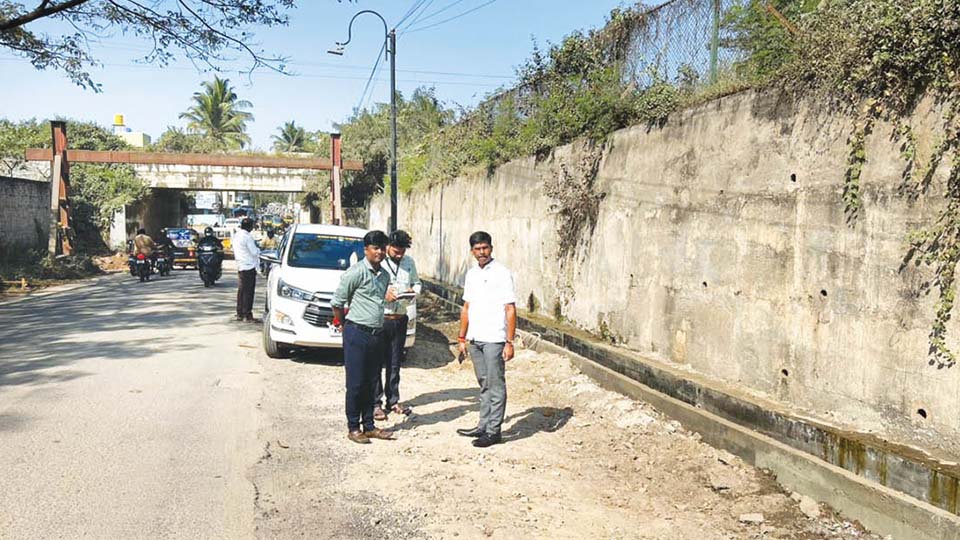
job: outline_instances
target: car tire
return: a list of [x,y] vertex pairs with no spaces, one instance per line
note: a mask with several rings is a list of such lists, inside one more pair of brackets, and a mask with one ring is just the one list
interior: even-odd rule
[[291,352],[290,348],[271,339],[270,334],[270,312],[265,312],[263,319],[263,327],[262,331],[263,341],[263,347],[265,352],[269,358],[278,359],[289,358]]

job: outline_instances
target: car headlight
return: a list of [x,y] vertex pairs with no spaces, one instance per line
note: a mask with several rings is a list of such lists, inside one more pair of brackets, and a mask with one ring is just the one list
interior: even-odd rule
[[287,284],[282,280],[278,280],[278,293],[281,297],[303,302],[310,302],[313,298],[313,293],[292,286]]

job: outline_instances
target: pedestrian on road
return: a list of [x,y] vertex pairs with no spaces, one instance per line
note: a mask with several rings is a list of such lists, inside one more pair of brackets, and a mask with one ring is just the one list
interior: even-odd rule
[[236,315],[236,320],[259,323],[259,319],[254,318],[252,313],[256,282],[256,269],[259,263],[260,250],[251,234],[253,227],[253,220],[249,218],[243,218],[240,224],[240,228],[233,236],[232,243],[235,259],[237,263],[239,280],[238,285]]
[[134,238],[134,246],[135,250],[134,255],[144,254],[143,255],[149,258],[152,254],[154,249],[156,249],[156,245],[152,238],[146,234],[146,230],[143,228],[139,228],[137,234]]
[[457,429],[459,435],[476,438],[472,444],[476,447],[487,447],[501,442],[501,427],[504,418],[507,399],[505,375],[505,363],[514,357],[514,340],[516,328],[516,300],[513,277],[508,269],[492,258],[493,245],[491,235],[479,230],[469,237],[471,252],[478,264],[466,272],[458,340],[460,355],[470,354],[480,388],[480,415],[477,427],[470,429]]
[[383,264],[390,279],[384,311],[384,351],[382,367],[378,369],[374,416],[378,420],[384,420],[388,417],[384,409],[384,397],[386,397],[386,411],[402,414],[409,414],[410,409],[400,404],[399,390],[401,365],[404,359],[406,334],[410,317],[416,310],[416,296],[420,293],[422,285],[417,273],[415,262],[405,251],[412,245],[412,238],[406,231],[398,230],[390,234],[386,250],[386,257]]
[[[345,407],[349,440],[362,444],[369,444],[371,439],[392,439],[392,434],[375,427],[374,400],[379,368],[382,362],[384,339],[384,310],[390,279],[386,271],[382,268],[388,237],[384,232],[375,229],[364,236],[364,259],[351,266],[342,276],[331,303],[334,327],[342,331],[346,385]],[[349,313],[344,317],[344,307],[349,303]]]

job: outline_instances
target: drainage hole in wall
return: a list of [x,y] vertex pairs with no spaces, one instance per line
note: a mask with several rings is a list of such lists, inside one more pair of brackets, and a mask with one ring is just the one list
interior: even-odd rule
[[719,189],[719,194],[722,195],[724,194],[724,190],[722,188],[720,191]]
[[795,173],[791,173],[790,178],[791,182],[796,182],[797,180],[796,174]]
[[702,285],[705,289],[708,285],[706,281],[703,281],[702,284]]
[[788,377],[789,376],[789,372],[787,369],[783,369],[782,368],[781,373],[784,377]]
[[928,415],[924,408],[919,408],[917,411],[917,413],[921,418],[926,419],[927,419]]
[[827,297],[828,294],[826,290],[824,289],[823,288],[820,292],[820,295],[823,297]]

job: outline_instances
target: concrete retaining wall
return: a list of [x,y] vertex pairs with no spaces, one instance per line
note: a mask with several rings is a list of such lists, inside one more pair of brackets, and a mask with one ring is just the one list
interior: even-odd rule
[[49,182],[45,182],[0,176],[0,245],[7,249],[19,250],[28,249],[46,249],[47,238],[50,216],[49,210],[51,193]]
[[[400,226],[413,233],[414,255],[423,274],[459,286],[470,263],[466,237],[479,228],[493,234],[496,255],[515,272],[519,297],[528,309],[556,317],[655,360],[717,380],[836,425],[877,434],[912,445],[956,450],[960,444],[960,368],[937,369],[928,364],[928,339],[937,291],[924,292],[933,275],[927,268],[903,264],[909,231],[934,222],[943,202],[946,166],[940,166],[928,193],[914,200],[901,190],[904,165],[890,125],[877,125],[867,140],[868,159],[862,175],[863,205],[858,218],[849,222],[841,197],[852,123],[849,118],[782,101],[776,96],[745,93],[718,100],[671,117],[663,127],[636,126],[614,134],[603,152],[592,193],[602,197],[594,229],[586,228],[580,238],[559,238],[556,200],[546,194],[544,186],[558,178],[574,184],[589,165],[590,149],[576,145],[559,148],[544,160],[519,159],[487,174],[467,175],[401,198]],[[936,143],[939,112],[926,104],[913,120],[921,155]],[[371,204],[371,227],[386,227],[389,203],[382,197]],[[960,329],[955,320],[949,324],[949,344],[957,351]]]

